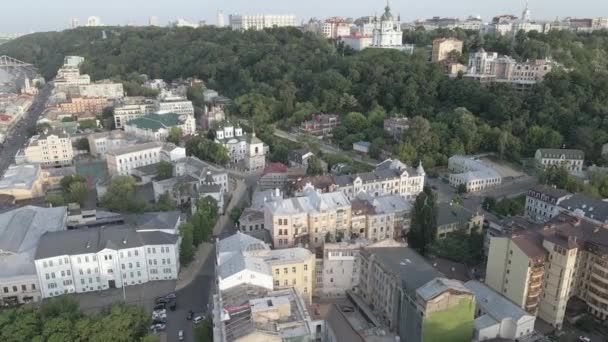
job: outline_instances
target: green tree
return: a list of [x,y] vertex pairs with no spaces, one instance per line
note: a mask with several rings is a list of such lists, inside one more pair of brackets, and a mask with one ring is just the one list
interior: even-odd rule
[[180,140],[182,135],[182,131],[181,128],[177,127],[171,127],[169,130],[167,138],[167,142],[169,142],[179,145]]
[[64,206],[65,204],[65,199],[63,195],[64,194],[53,192],[55,193],[48,193],[45,197],[45,202],[50,204],[51,206],[55,207],[60,206]]
[[79,128],[83,130],[88,129],[92,129],[90,130],[97,128],[97,124],[96,120],[91,119],[89,120],[83,120],[78,122]]
[[75,174],[76,175],[71,175],[63,177],[60,182],[61,187],[65,193],[69,192],[70,188],[70,186],[74,183],[85,183],[86,179],[83,177],[79,175]]
[[414,205],[412,212],[411,228],[408,236],[408,240],[413,247],[418,250],[424,255],[427,253],[429,244],[431,244],[435,239],[437,227],[437,199],[435,194],[430,187],[425,186],[424,191],[417,196]]
[[162,180],[170,178],[174,177],[173,176],[173,166],[170,162],[162,161],[158,163],[157,168],[157,174],[156,179],[158,180]]
[[193,230],[192,225],[184,223],[180,227],[180,234],[182,239],[180,246],[180,264],[183,266],[188,266],[193,259],[194,254],[193,245]]
[[316,156],[312,156],[309,160],[308,162],[308,166],[306,172],[307,176],[313,176],[322,175],[324,172],[321,162]]
[[76,143],[76,148],[79,150],[83,150],[89,152],[90,152],[89,140],[86,138],[80,138]]
[[136,213],[144,211],[146,207],[145,203],[136,199],[136,184],[134,179],[129,176],[119,176],[113,178],[105,193],[101,200],[101,205],[106,208],[113,211]]
[[88,196],[88,189],[86,185],[86,183],[80,182],[75,182],[70,185],[68,195],[69,193],[69,198],[71,202],[79,203],[82,207],[83,206]]
[[236,223],[239,219],[243,211],[243,209],[239,207],[235,207],[230,211],[229,215],[232,221]]
[[213,327],[212,322],[210,318],[206,318],[199,324],[194,328],[194,338],[195,342],[213,342]]

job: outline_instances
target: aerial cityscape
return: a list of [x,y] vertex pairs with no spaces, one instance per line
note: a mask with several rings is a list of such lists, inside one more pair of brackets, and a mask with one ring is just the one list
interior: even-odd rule
[[[608,341],[608,9],[602,4],[568,10],[557,5],[543,14],[543,2],[508,4],[511,12],[486,13],[503,7],[462,8],[453,15],[436,15],[433,1],[425,12],[399,13],[405,4],[378,0],[374,7],[350,17],[369,4],[363,0],[339,16],[291,5],[232,5],[198,16],[184,8],[182,17],[159,9],[144,22],[141,14],[111,16],[91,5],[90,16],[64,10],[61,19],[49,8],[49,21],[32,30],[0,19],[0,102],[0,336],[7,341],[62,341],[331,342]],[[18,9],[28,5],[13,3],[8,8]],[[60,0],[59,9],[73,0]]]

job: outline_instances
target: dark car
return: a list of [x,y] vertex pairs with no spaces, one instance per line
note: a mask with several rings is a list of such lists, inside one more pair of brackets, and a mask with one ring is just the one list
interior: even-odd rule
[[160,302],[162,303],[157,303],[154,307],[154,311],[161,310],[165,309],[166,307],[165,308],[165,303],[164,303]]
[[176,299],[176,294],[174,293],[170,293],[164,296],[167,299]]
[[157,297],[155,300],[155,304],[164,304],[169,302],[169,299],[168,299],[164,297]]
[[177,305],[175,300],[171,300],[169,303],[169,308],[171,311],[175,311]]
[[186,318],[188,320],[192,320],[193,316],[194,316],[194,312],[191,310],[190,309]]

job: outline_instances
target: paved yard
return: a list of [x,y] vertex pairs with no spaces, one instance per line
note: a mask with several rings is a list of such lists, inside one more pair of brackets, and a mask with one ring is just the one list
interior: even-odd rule
[[[145,310],[151,312],[154,305],[154,299],[159,296],[167,294],[175,291],[176,280],[166,280],[164,281],[154,281],[139,285],[133,285],[125,287],[126,302],[129,304],[135,304],[143,306]],[[116,289],[112,289],[87,293],[74,294],[70,295],[79,302],[81,309],[87,312],[97,312],[114,303],[118,303],[123,302],[123,291],[120,287]]]

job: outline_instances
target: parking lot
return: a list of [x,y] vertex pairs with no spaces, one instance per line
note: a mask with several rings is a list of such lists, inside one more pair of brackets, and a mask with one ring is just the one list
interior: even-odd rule
[[122,288],[113,289],[84,293],[73,294],[72,297],[78,301],[82,310],[86,312],[97,312],[114,303],[118,303],[122,302],[126,299],[126,303],[131,304],[135,304],[143,306],[145,310],[151,312],[154,305],[154,298],[174,291],[176,282],[175,280],[166,280],[164,281],[156,281],[138,285],[134,285],[125,287],[124,296]]

